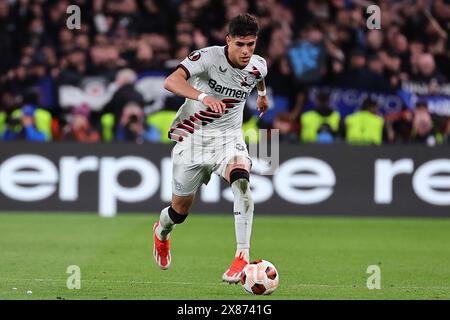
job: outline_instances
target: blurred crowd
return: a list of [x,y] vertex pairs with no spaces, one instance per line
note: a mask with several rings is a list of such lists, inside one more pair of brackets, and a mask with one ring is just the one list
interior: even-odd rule
[[[266,82],[271,94],[288,98],[287,108],[275,116],[269,124],[250,115],[244,117],[249,127],[279,129],[282,140],[297,143],[332,143],[340,141],[357,144],[405,143],[450,144],[450,117],[430,115],[426,102],[419,100],[414,108],[403,107],[401,111],[380,116],[376,101],[367,98],[356,113],[343,117],[330,107],[329,94],[325,90],[316,96],[314,110],[304,110],[310,86],[339,86],[358,90],[394,93],[399,89],[426,95],[450,95],[450,0],[381,0],[377,1],[351,0],[75,0],[0,0],[0,133],[3,140],[62,141],[94,142],[99,141],[167,142],[164,124],[168,123],[180,103],[178,99],[168,99],[161,110],[146,112],[144,97],[133,87],[139,73],[150,71],[169,73],[193,50],[212,45],[224,45],[228,20],[241,13],[249,12],[258,17],[261,28],[256,52],[266,58],[269,70]],[[40,93],[42,86],[79,85],[86,76],[102,76],[114,83],[116,89],[110,101],[100,110],[93,110],[89,104],[74,105],[69,110],[60,108],[57,96],[50,105],[43,102]],[[381,9],[381,29],[370,30],[366,24],[368,16],[365,9],[375,2]],[[73,31],[67,28],[67,8],[74,4],[81,8],[81,28]]]

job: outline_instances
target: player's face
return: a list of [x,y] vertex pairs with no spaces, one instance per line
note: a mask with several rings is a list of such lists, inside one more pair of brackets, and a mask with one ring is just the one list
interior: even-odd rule
[[235,36],[237,37],[231,36],[227,36],[228,54],[229,57],[232,62],[240,67],[244,67],[247,66],[254,52],[256,44],[257,36],[247,36],[243,37]]

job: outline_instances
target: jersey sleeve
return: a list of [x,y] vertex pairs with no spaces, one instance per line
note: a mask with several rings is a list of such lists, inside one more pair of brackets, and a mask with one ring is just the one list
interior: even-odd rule
[[207,71],[209,67],[209,58],[207,50],[196,50],[191,53],[180,63],[178,67],[182,68],[187,74],[189,79],[192,76],[197,75],[203,73]]
[[266,60],[263,58],[259,56],[258,55],[257,60],[259,63],[260,68],[259,68],[261,75],[261,77],[256,81],[258,82],[262,81],[267,75],[268,72]]

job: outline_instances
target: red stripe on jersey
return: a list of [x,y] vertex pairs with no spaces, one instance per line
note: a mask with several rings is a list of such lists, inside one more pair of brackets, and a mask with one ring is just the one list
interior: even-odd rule
[[225,104],[230,103],[238,103],[242,101],[234,99],[230,99],[226,98],[228,99],[222,99],[222,102],[227,103]]
[[221,116],[220,114],[208,112],[206,111],[200,111],[201,116],[202,115],[207,116],[214,118],[220,118]]
[[196,126],[192,121],[186,119],[186,120],[183,121],[184,124],[189,126],[193,128],[194,130]]
[[179,128],[185,129],[187,130],[191,133],[195,132],[194,131],[194,129],[190,127],[180,123],[178,123],[177,126]]
[[169,133],[173,133],[173,132],[177,131],[177,134],[180,134],[187,137],[189,134],[189,133],[186,129],[178,128],[171,128],[169,132]]
[[205,117],[200,115],[197,113],[195,113],[195,117],[196,117],[201,120],[203,121],[212,122],[214,121],[214,119]]
[[196,122],[201,122],[201,120],[200,120],[195,117],[191,115],[190,118],[191,121]]
[[249,73],[254,75],[257,78],[255,79],[259,79],[261,78],[261,74],[259,70],[254,66],[253,65],[253,70],[255,71],[250,71]]
[[[199,122],[203,125],[207,125],[207,124],[212,122],[216,119],[221,118],[222,114],[217,113],[208,108],[208,111],[201,110],[200,112],[189,116],[189,119],[183,119],[182,123],[178,123],[175,128],[170,128],[169,133],[169,138],[173,140],[175,139],[170,138],[179,133],[186,137],[190,134],[194,133],[194,130],[197,130]],[[233,99],[224,99],[227,100],[231,100],[233,104],[233,102],[241,102]],[[233,108],[235,105],[227,105],[227,108]],[[228,110],[225,110],[224,113],[228,113]],[[181,140],[175,137],[179,141],[183,141],[181,138]],[[177,133],[174,132],[177,131]]]
[[176,141],[183,141],[184,139],[183,137],[169,132],[168,135],[169,139]]

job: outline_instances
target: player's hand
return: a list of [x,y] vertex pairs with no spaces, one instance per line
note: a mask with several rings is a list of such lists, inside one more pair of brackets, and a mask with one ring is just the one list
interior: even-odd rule
[[260,112],[259,118],[260,118],[264,115],[268,108],[269,104],[268,105],[268,100],[267,96],[258,96],[257,101],[257,108],[258,112]]
[[203,104],[205,105],[215,112],[219,113],[223,113],[225,111],[226,107],[225,103],[210,96],[206,96],[203,100]]

